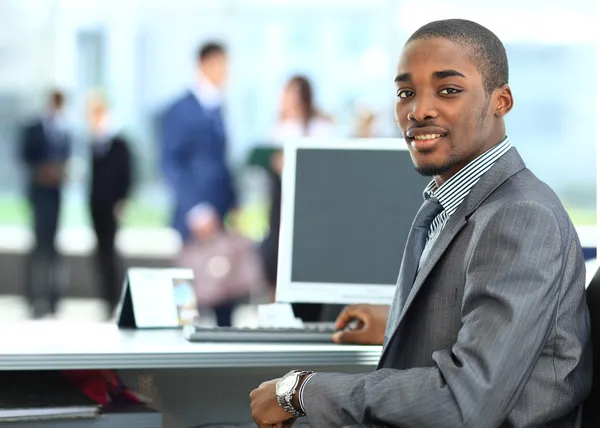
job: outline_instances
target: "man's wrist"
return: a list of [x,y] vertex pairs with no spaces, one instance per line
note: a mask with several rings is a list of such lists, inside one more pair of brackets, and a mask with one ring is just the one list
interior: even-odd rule
[[292,398],[291,404],[297,411],[303,414],[307,414],[306,413],[302,397],[304,390],[305,385],[307,382],[315,373],[309,372],[301,377],[299,380],[298,385]]

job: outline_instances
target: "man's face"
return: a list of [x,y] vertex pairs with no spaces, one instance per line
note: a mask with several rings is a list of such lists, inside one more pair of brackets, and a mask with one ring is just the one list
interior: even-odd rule
[[105,117],[105,109],[99,102],[91,101],[88,110],[88,114],[90,126],[93,131],[97,131],[102,127],[103,121]]
[[496,91],[490,96],[486,96],[481,75],[470,59],[464,47],[442,38],[414,40],[406,45],[400,58],[396,80],[397,94],[395,113],[416,168],[422,175],[439,176],[446,180],[475,158],[500,141],[504,135],[497,136],[498,130],[495,114],[498,108]]
[[226,55],[222,53],[216,53],[209,56],[200,62],[200,68],[202,72],[212,84],[219,88],[223,88],[226,83],[228,72],[228,60]]

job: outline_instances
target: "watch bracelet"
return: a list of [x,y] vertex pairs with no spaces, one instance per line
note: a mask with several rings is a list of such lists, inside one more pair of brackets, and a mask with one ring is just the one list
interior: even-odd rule
[[278,396],[278,401],[281,407],[286,411],[296,418],[305,416],[305,413],[295,408],[292,403],[293,397],[295,393],[299,393],[300,380],[305,376],[315,373],[313,371],[291,370],[297,377],[297,381],[294,387],[290,392],[290,393],[283,396],[280,401]]

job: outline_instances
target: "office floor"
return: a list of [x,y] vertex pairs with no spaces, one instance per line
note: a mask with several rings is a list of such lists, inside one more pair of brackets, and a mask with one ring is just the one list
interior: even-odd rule
[[[61,302],[58,313],[53,317],[49,317],[43,320],[49,321],[54,319],[60,321],[66,321],[80,323],[89,323],[106,322],[103,303],[99,300],[93,299],[65,299]],[[28,320],[28,309],[24,300],[18,296],[0,296],[0,323],[12,323],[26,321]],[[256,307],[253,305],[240,305],[236,310],[234,314],[234,325],[251,325],[256,323]],[[207,311],[200,314],[201,323],[208,326],[214,325],[214,318],[212,313]]]

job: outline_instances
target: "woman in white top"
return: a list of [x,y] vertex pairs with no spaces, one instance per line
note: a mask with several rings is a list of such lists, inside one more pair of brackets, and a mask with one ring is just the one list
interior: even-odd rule
[[[273,139],[276,144],[283,145],[287,138],[310,137],[325,137],[333,135],[334,125],[331,119],[318,111],[314,104],[313,90],[309,81],[305,76],[298,75],[291,78],[287,83],[282,94],[279,120],[274,131]],[[278,151],[271,157],[271,165],[274,172],[272,186],[272,195],[270,219],[270,231],[261,248],[265,269],[266,276],[274,291],[277,273],[278,248],[280,219],[281,185],[280,177],[283,166],[283,159],[282,152]],[[309,322],[320,321],[323,308],[322,304],[292,304],[295,316]]]
[[275,127],[273,138],[277,143],[282,144],[286,138],[307,137],[324,137],[333,135],[334,126],[333,121],[327,116],[321,113],[314,105],[314,97],[312,87],[310,81],[304,76],[300,75],[296,75],[287,82],[283,91],[281,99],[279,119]]

